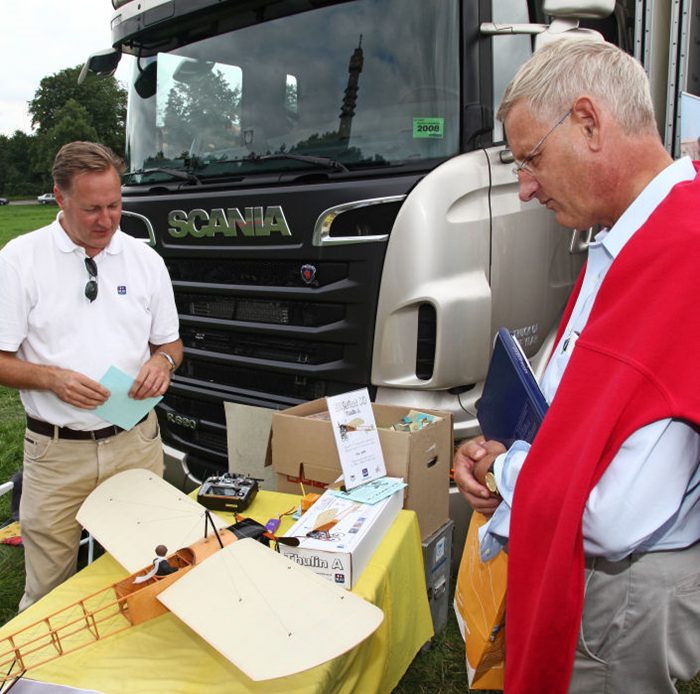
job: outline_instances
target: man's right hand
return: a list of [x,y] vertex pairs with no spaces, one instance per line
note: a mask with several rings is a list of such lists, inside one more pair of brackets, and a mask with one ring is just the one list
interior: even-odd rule
[[0,351],[0,384],[20,390],[34,390],[51,391],[64,402],[79,408],[92,410],[105,402],[110,395],[109,391],[99,383],[80,373],[75,371],[54,366],[33,364],[20,359],[13,353],[5,351]]
[[486,486],[478,481],[476,474],[482,478],[497,456],[506,451],[503,445],[495,441],[486,441],[482,436],[464,442],[459,448],[454,458],[454,478],[458,488],[462,494],[476,511],[488,517],[492,515],[500,503],[500,499],[492,495]]
[[92,410],[101,405],[109,398],[111,392],[99,383],[76,371],[54,367],[49,367],[52,372],[50,382],[50,390],[63,401],[78,408]]

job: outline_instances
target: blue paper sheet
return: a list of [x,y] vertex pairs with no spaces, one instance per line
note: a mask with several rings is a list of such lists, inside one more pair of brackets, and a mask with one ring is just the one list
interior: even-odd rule
[[396,491],[407,486],[401,478],[382,477],[366,483],[345,492],[337,490],[333,490],[333,495],[341,498],[366,504],[373,505],[392,495]]
[[107,388],[111,394],[107,401],[95,409],[94,413],[111,423],[116,425],[126,430],[130,430],[137,423],[162,399],[162,396],[147,398],[143,400],[135,400],[127,396],[135,379],[112,365],[100,380],[100,384]]

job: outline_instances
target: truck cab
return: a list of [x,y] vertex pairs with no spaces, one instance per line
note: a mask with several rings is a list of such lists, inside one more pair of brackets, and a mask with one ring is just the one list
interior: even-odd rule
[[595,29],[632,51],[635,3],[510,0],[277,0],[189,0],[114,0],[113,49],[89,61],[89,68],[108,71],[123,52],[134,56],[127,122],[127,174],[124,181],[122,230],[149,242],[164,258],[174,284],[185,357],[158,409],[170,478],[199,483],[205,476],[228,469],[225,402],[279,409],[366,386],[376,402],[449,411],[454,415],[456,439],[478,433],[476,411],[496,332],[504,326],[516,334],[537,372],[544,367],[567,298],[583,264],[589,233],[558,228],[552,214],[537,204],[522,204],[505,135],[494,114],[506,84],[545,34]]

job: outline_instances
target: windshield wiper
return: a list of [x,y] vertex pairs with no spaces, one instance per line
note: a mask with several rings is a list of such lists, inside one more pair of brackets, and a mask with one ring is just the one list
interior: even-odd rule
[[349,172],[349,169],[343,164],[336,160],[324,157],[281,152],[281,153],[258,155],[253,154],[245,158],[245,161],[260,161],[282,159],[291,159],[299,161],[342,171]]
[[178,169],[156,167],[154,168],[148,168],[130,172],[124,175],[131,176],[142,175],[154,173],[161,173],[172,176],[174,178],[178,178],[186,181],[190,184],[197,185],[202,185],[202,184],[198,177],[192,173],[187,171],[183,171]]

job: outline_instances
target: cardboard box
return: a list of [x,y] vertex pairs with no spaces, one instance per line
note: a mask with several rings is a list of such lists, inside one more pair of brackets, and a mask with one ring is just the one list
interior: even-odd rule
[[[390,427],[407,415],[412,408],[378,404],[372,405],[388,476],[403,478],[408,485],[405,491],[404,507],[417,513],[422,540],[428,538],[449,521],[449,472],[452,466],[453,450],[452,416],[448,413],[417,408],[442,419],[414,432],[400,432],[380,427]],[[341,467],[330,421],[309,416],[317,415],[327,410],[325,399],[321,398],[286,410],[275,412],[272,419],[272,465],[275,472],[277,492],[301,494],[300,481],[304,486],[305,492],[321,492],[341,475]]]
[[[321,576],[348,590],[353,587],[403,506],[403,488],[386,499],[373,505],[355,503],[335,496],[329,489],[320,498],[284,536],[300,538],[299,547],[292,547],[279,543],[280,554],[306,567]],[[322,530],[315,530],[319,525]]]

